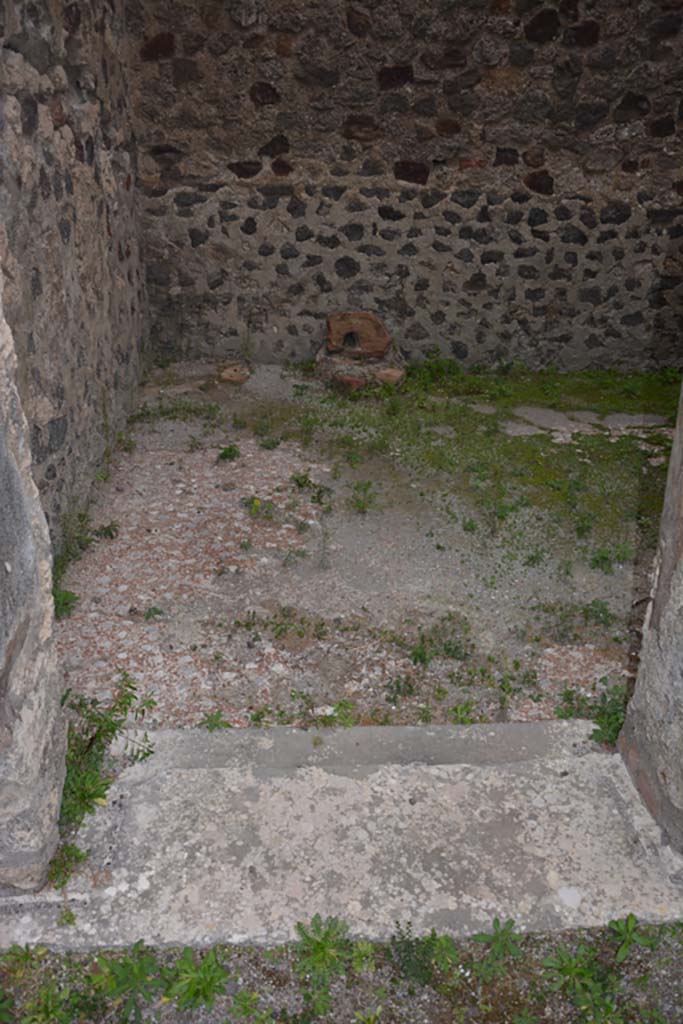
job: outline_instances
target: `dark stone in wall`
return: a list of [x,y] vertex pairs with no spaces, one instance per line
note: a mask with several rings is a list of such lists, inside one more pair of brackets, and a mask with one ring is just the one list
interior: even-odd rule
[[342,134],[347,138],[369,143],[378,138],[381,133],[381,129],[375,118],[370,115],[360,114],[351,114],[345,120],[342,127]]
[[403,160],[395,163],[394,168],[394,175],[399,180],[413,182],[421,185],[425,185],[429,179],[430,169],[427,164],[414,161]]
[[140,56],[143,61],[156,61],[173,57],[175,50],[175,36],[169,32],[162,32],[145,41],[142,45],[140,51]]
[[547,170],[543,169],[542,170],[531,172],[525,176],[524,181],[525,185],[532,191],[545,195],[551,195],[554,190],[554,180]]
[[281,98],[277,89],[268,82],[256,82],[249,91],[249,94],[253,103],[258,106],[267,106],[279,103]]
[[651,108],[651,104],[647,96],[641,95],[628,91],[621,99],[614,112],[614,118],[617,123],[626,123],[630,121],[639,119],[648,114]]
[[676,131],[675,121],[672,115],[667,115],[650,122],[648,128],[649,134],[656,138],[663,138],[674,135]]
[[413,68],[409,65],[397,65],[395,66],[388,66],[381,68],[378,73],[378,78],[380,89],[386,90],[399,88],[414,80]]
[[370,18],[366,13],[355,8],[349,8],[346,18],[348,30],[358,38],[363,38],[369,34],[372,23]]
[[519,162],[519,153],[517,149],[509,147],[497,147],[494,162],[494,166],[513,166]]
[[260,147],[258,153],[260,156],[277,157],[289,152],[290,146],[288,139],[283,135],[276,135],[267,143]]
[[530,42],[537,43],[547,43],[551,41],[558,35],[560,28],[560,20],[556,11],[552,8],[545,8],[533,16],[525,26],[525,33],[526,37]]
[[565,29],[563,36],[563,41],[566,46],[575,47],[588,47],[596,45],[599,41],[600,37],[600,26],[599,22],[593,20],[589,20]]
[[228,169],[239,178],[248,179],[257,176],[263,167],[261,161],[241,161],[234,163],[228,163]]

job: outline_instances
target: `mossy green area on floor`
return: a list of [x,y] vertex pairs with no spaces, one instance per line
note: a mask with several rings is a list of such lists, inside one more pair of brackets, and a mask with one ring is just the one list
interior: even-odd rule
[[[548,369],[533,372],[520,367],[464,372],[454,360],[431,359],[410,368],[403,386],[345,395],[322,387],[311,378],[312,365],[294,369],[294,399],[255,398],[215,386],[211,378],[199,386],[207,400],[162,398],[156,405],[143,405],[132,422],[152,422],[156,419],[201,419],[205,430],[224,426],[233,444],[245,428],[255,431],[264,448],[275,448],[283,440],[296,440],[362,477],[362,466],[375,470],[378,458],[408,471],[425,498],[461,524],[467,533],[493,535],[526,551],[529,531],[536,532],[542,559],[544,544],[556,538],[574,539],[575,553],[592,568],[610,573],[616,564],[633,561],[637,547],[651,549],[656,543],[671,443],[681,385],[681,370],[670,369],[643,374],[593,370],[569,373]],[[519,406],[596,414],[593,433],[574,433],[558,442],[550,429],[531,436],[509,436],[505,429]],[[654,414],[665,418],[670,430],[647,426],[628,431],[608,430],[600,420],[613,413]],[[373,508],[382,506],[373,490]]]
[[[252,427],[265,441],[294,438],[359,471],[368,460],[384,457],[405,468],[424,486],[426,496],[452,516],[459,515],[466,530],[499,534],[512,528],[517,514],[541,514],[546,535],[570,533],[596,568],[609,572],[615,561],[630,561],[635,532],[640,543],[654,545],[663,498],[670,444],[666,431],[644,428],[629,433],[611,432],[602,426],[599,418],[615,412],[661,415],[674,425],[681,380],[680,371],[630,374],[602,371],[560,374],[552,370],[464,373],[453,363],[435,359],[410,369],[404,387],[346,396],[303,383],[295,386],[295,401],[260,405],[235,417],[234,428]],[[533,436],[508,436],[503,427],[521,404],[557,410],[588,411],[597,414],[596,433],[577,433],[558,444],[549,430]],[[471,507],[466,515],[452,503],[454,497]]]
[[132,948],[96,954],[55,954],[41,947],[15,947],[0,957],[0,1022],[23,1024],[103,1024],[107,1022],[158,1021],[162,1024],[231,1024],[242,1020],[260,1024],[424,1024],[623,1024],[679,1024],[683,1019],[683,925],[650,926],[631,915],[604,928],[553,935],[520,935],[512,921],[493,920],[490,930],[460,943],[438,933],[414,936],[409,924],[398,924],[388,944],[379,944],[351,938],[343,920],[318,918],[297,926],[297,941],[271,949],[217,946],[207,950],[149,949],[138,943]]
[[610,413],[655,413],[671,417],[675,416],[681,385],[681,370],[667,369],[656,372],[624,373],[606,370],[592,370],[564,373],[551,369],[535,371],[513,366],[503,370],[493,371],[465,372],[451,360],[432,359],[409,369],[406,391],[414,394],[437,393],[453,396],[467,396],[493,402],[501,409],[510,409],[517,405],[535,405],[564,411],[589,410],[604,416]]

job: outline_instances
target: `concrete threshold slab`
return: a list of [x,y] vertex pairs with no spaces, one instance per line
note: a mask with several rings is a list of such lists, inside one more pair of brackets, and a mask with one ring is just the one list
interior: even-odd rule
[[[433,928],[461,937],[490,926],[493,916],[511,917],[526,931],[600,925],[631,912],[652,922],[683,918],[683,860],[662,842],[660,832],[641,803],[619,757],[594,748],[587,723],[562,722],[531,725],[396,729],[389,727],[319,733],[280,729],[209,734],[200,730],[156,735],[156,753],[146,762],[125,769],[111,790],[108,806],[99,809],[78,838],[91,857],[59,901],[52,892],[0,900],[1,944],[42,942],[60,950],[124,946],[140,939],[152,944],[277,943],[293,937],[295,923],[317,914],[344,916],[354,934],[385,940],[398,921],[411,921],[417,933]],[[59,927],[57,921],[66,904],[76,913],[75,926]]]
[[152,738],[156,766],[192,769],[221,768],[232,762],[248,764],[257,775],[287,771],[307,765],[350,774],[388,764],[452,764],[493,765],[560,756],[600,749],[589,739],[595,727],[589,721],[564,721],[462,726],[366,726],[332,729],[281,727],[207,732],[199,729],[155,731]]

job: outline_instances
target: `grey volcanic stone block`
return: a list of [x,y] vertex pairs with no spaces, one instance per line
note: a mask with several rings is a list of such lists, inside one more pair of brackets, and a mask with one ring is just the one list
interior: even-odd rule
[[27,425],[16,388],[16,358],[13,339],[5,320],[0,301],[0,886],[29,890],[39,887],[45,880],[48,863],[57,843],[57,824],[64,768],[64,725],[59,705],[60,687],[52,641],[51,555],[46,522],[32,477]]
[[653,600],[645,624],[640,666],[634,695],[629,706],[627,721],[620,740],[620,747],[642,797],[675,846],[683,851],[683,400],[682,396],[669,471],[661,528]]

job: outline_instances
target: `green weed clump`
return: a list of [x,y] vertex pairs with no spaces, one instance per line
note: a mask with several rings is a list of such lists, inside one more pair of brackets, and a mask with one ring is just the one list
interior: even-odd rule
[[[105,770],[105,761],[108,748],[115,738],[126,734],[127,723],[130,719],[139,724],[156,705],[152,698],[139,698],[137,683],[128,673],[124,672],[113,700],[107,705],[95,698],[88,698],[82,695],[72,695],[72,690],[67,690],[61,703],[71,714],[69,719],[65,780],[59,821],[63,828],[74,829],[79,827],[85,815],[94,812],[98,804],[104,802],[113,777]],[[144,760],[153,752],[146,734],[140,739],[130,737],[127,742],[128,750],[134,760]]]
[[296,970],[308,987],[304,994],[304,1000],[315,1016],[324,1015],[331,1007],[330,984],[334,977],[344,973],[353,956],[353,948],[348,936],[348,925],[334,916],[323,920],[319,915],[315,915],[308,926],[298,923],[296,929],[299,939],[295,948]]
[[240,448],[235,444],[231,444],[219,450],[218,461],[234,461],[240,457]]
[[113,774],[107,766],[107,752],[113,740],[121,736],[126,737],[126,752],[137,762],[150,756],[152,748],[146,733],[140,738],[127,736],[127,727],[130,720],[139,725],[156,704],[152,699],[139,697],[136,681],[124,672],[115,695],[109,704],[81,695],[73,695],[70,689],[63,695],[62,704],[69,714],[67,741],[66,772],[61,803],[59,824],[62,841],[50,865],[49,878],[57,888],[64,887],[75,867],[88,856],[71,841],[86,815],[94,813],[97,807],[106,804],[107,793],[113,781]]
[[65,516],[62,522],[62,535],[61,546],[53,561],[53,583],[52,592],[54,604],[55,617],[58,621],[72,614],[80,599],[76,593],[61,586],[68,564],[81,558],[84,553],[96,540],[113,539],[119,534],[120,524],[115,520],[97,527],[92,527],[89,511],[79,510]]
[[[627,688],[622,685],[615,685],[596,695],[587,695],[573,688],[568,687],[563,690],[561,703],[556,709],[556,716],[563,719],[574,718],[588,719],[597,723],[591,737],[598,742],[614,746],[624,723],[628,698]],[[608,681],[604,677],[599,683],[604,686]]]
[[457,1024],[470,1020],[488,1024],[537,1024],[551,1019],[558,1024],[678,1024],[682,1017],[666,1010],[681,1005],[683,969],[683,924],[648,926],[631,914],[599,930],[584,929],[569,936],[521,935],[512,920],[494,919],[492,929],[456,943],[451,936],[435,932],[415,934],[411,923],[397,924],[387,944],[351,939],[345,920],[317,915],[308,923],[296,924],[296,942],[272,949],[214,947],[207,950],[152,950],[139,941],[126,950],[58,957],[43,947],[15,946],[0,956],[0,1024],[135,1024],[160,1019],[247,1021],[257,1024],[311,1024],[316,1021],[379,1024],[383,1021],[436,1020]]
[[143,404],[140,409],[131,415],[128,420],[130,424],[155,422],[161,420],[176,420],[184,422],[194,419],[203,420],[206,426],[216,425],[220,417],[220,406],[215,403],[207,403],[185,398],[178,398],[172,401],[160,399],[156,405]]

